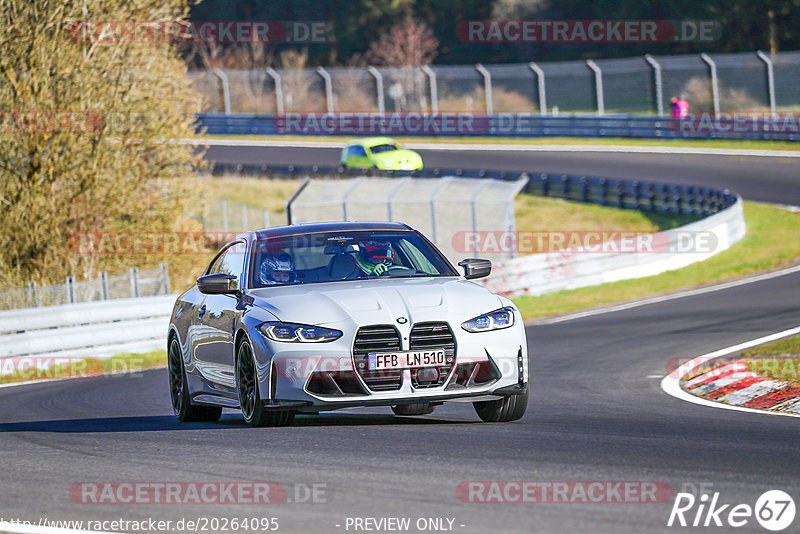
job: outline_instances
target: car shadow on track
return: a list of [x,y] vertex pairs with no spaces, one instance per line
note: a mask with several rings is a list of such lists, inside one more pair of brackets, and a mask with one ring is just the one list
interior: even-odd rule
[[[242,417],[236,414],[226,414],[220,421],[212,423],[181,423],[173,415],[86,418],[5,423],[0,423],[0,433],[25,432],[75,433],[102,433],[125,432],[208,430],[225,428],[230,429],[250,429]],[[297,416],[293,425],[282,429],[287,432],[296,427],[361,426],[440,425],[480,423],[478,421],[441,419],[431,416],[419,417],[406,417],[376,414],[323,414]],[[278,430],[267,428],[262,430]]]

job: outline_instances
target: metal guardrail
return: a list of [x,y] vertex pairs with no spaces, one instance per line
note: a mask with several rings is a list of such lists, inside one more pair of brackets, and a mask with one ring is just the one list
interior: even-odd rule
[[[313,126],[293,126],[301,115],[231,115],[202,113],[196,115],[198,131],[213,135],[332,135],[354,137],[375,135],[406,136],[432,135],[446,137],[605,137],[679,139],[734,139],[792,141],[800,141],[800,125],[794,116],[762,116],[758,117],[736,116],[730,114],[695,116],[691,115],[685,119],[631,116],[540,116],[522,113],[469,114],[468,126],[448,128],[433,128],[423,132],[415,126],[410,128],[391,126],[392,115],[376,113],[342,113],[320,114]],[[405,114],[418,122],[425,120],[426,114]],[[457,121],[457,113],[437,115]]]
[[73,304],[16,310],[0,311],[0,358],[28,356],[43,358],[109,357],[124,352],[144,352],[164,348],[169,318],[177,295],[159,296]]

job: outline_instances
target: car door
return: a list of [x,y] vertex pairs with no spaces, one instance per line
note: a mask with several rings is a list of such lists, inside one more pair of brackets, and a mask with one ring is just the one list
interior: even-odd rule
[[[235,393],[234,356],[234,330],[241,313],[241,299],[235,295],[217,294],[205,296],[194,318],[194,357],[195,363],[208,388],[223,393]],[[224,273],[236,276],[236,288],[244,288],[243,281],[246,252],[245,242],[237,241],[228,245],[218,255],[207,270],[206,274]]]
[[370,158],[364,146],[360,145],[351,145],[348,150],[348,166],[356,168],[369,168],[373,166]]

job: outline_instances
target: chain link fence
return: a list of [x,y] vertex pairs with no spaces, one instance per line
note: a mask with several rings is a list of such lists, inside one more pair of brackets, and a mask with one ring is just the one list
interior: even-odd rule
[[787,111],[800,108],[800,51],[768,55],[760,52],[729,54],[637,57],[599,60],[485,65],[449,65],[425,67],[337,67],[310,69],[293,69],[189,71],[194,87],[202,96],[204,113],[269,114],[289,112],[361,111],[468,112],[529,112],[545,114],[623,114],[642,115],[669,114],[671,97],[682,95],[690,102],[692,111]]
[[161,264],[158,268],[146,269],[131,268],[128,273],[111,275],[102,272],[97,279],[85,281],[75,281],[74,276],[67,276],[64,284],[41,286],[33,282],[22,288],[13,288],[0,291],[0,309],[6,310],[118,299],[157,296],[170,294],[170,286],[168,268],[166,264]]
[[266,228],[283,224],[283,215],[269,210],[242,203],[221,198],[212,203],[206,215],[202,217],[202,223],[205,231],[232,233],[239,233],[255,229]]

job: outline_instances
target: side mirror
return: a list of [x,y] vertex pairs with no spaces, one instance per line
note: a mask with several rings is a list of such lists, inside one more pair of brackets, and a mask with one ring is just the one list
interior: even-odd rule
[[236,289],[236,276],[222,273],[216,273],[203,276],[197,279],[198,290],[202,293],[207,294],[237,294],[239,289]]
[[464,269],[464,275],[466,279],[473,279],[482,278],[488,276],[491,272],[492,265],[490,260],[474,258],[467,258],[457,264]]

